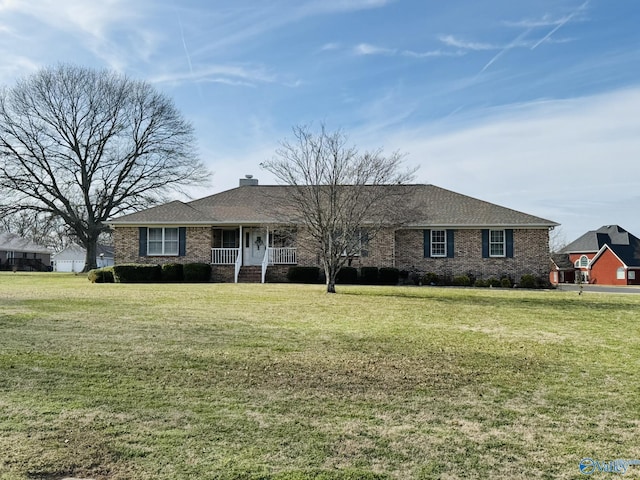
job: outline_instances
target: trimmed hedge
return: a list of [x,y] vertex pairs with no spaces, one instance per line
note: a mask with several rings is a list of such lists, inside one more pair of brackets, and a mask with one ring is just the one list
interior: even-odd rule
[[162,281],[169,283],[182,282],[184,279],[183,265],[178,263],[169,263],[162,265]]
[[470,286],[471,282],[470,278],[466,275],[458,275],[460,276],[455,276],[452,281],[452,285],[457,286]]
[[350,267],[346,266],[341,268],[337,273],[336,278],[336,284],[358,284],[358,270],[354,267]]
[[114,281],[117,283],[156,283],[161,281],[162,277],[162,270],[160,265],[136,264],[122,264],[113,266]]
[[423,285],[438,285],[442,282],[441,281],[439,277],[436,273],[432,272],[428,272],[423,276],[422,281]]
[[183,265],[183,276],[184,282],[191,283],[206,283],[211,281],[211,265],[207,263],[188,263]]
[[523,288],[532,289],[537,287],[536,283],[536,279],[533,275],[527,274],[526,274],[521,277],[518,287]]
[[311,266],[293,266],[288,269],[287,276],[287,280],[292,283],[314,284],[318,283],[320,274],[320,268]]
[[93,269],[88,272],[87,276],[88,280],[92,283],[114,283],[114,279],[113,266],[96,269]]
[[400,273],[397,268],[387,267],[383,267],[379,269],[379,283],[383,285],[397,285],[399,281],[400,277]]
[[360,267],[360,283],[366,285],[374,285],[378,283],[379,279],[379,271],[377,267]]

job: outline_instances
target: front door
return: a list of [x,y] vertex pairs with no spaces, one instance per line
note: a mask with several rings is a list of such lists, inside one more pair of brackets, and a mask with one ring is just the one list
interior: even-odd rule
[[244,228],[244,265],[261,265],[266,251],[266,238],[265,229],[257,228]]

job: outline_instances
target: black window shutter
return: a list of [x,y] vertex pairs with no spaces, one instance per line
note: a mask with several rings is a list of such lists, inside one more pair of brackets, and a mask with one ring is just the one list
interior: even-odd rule
[[185,256],[186,254],[186,227],[179,227],[179,256]]
[[424,258],[429,258],[430,256],[430,230],[425,230],[423,231],[424,237]]
[[447,230],[446,232],[447,246],[447,258],[454,258],[454,251],[455,247],[454,240],[455,230]]
[[506,257],[511,258],[513,257],[513,229],[506,229],[505,231],[506,253]]
[[369,255],[369,232],[366,230],[362,230],[360,239],[361,241],[361,251],[360,253],[362,257],[368,257]]
[[147,227],[139,227],[139,257],[143,257],[147,255]]
[[485,258],[489,258],[489,230],[487,229],[483,229],[482,232],[482,257]]

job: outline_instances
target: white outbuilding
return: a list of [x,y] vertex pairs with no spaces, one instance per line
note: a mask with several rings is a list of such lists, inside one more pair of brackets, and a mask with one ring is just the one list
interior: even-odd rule
[[[52,262],[53,270],[57,272],[81,272],[84,268],[85,264],[86,250],[82,247],[76,244],[72,244],[52,256]],[[96,262],[98,268],[114,265],[114,258],[113,247],[98,244]]]

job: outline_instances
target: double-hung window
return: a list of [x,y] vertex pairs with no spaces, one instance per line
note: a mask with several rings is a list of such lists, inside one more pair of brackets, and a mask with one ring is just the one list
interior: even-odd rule
[[222,248],[239,248],[238,236],[238,232],[235,230],[222,230]]
[[430,247],[430,257],[447,257],[447,239],[446,230],[431,230]]
[[505,257],[506,255],[505,230],[489,230],[489,257]]
[[148,240],[147,251],[148,255],[156,255],[175,256],[179,255],[179,228],[148,228]]

